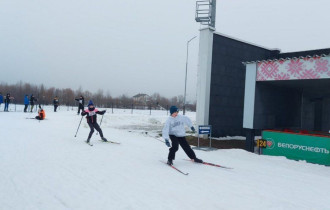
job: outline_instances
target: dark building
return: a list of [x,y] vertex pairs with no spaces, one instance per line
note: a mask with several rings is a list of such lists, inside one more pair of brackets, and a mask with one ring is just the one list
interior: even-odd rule
[[245,134],[242,126],[243,122],[244,94],[245,84],[245,66],[241,63],[244,61],[269,59],[278,55],[280,51],[276,50],[272,50],[268,49],[230,38],[220,34],[214,33],[213,44],[211,78],[210,103],[210,113],[209,122],[213,127],[213,136],[241,136]]
[[[286,61],[300,59],[303,66],[305,61],[310,65],[308,58],[316,57],[325,59],[322,65],[328,66],[326,71],[330,72],[330,60],[328,61],[330,49],[317,50],[287,53],[282,53],[277,49],[269,49],[214,32],[212,28],[201,29],[200,42],[199,62],[196,121],[198,125],[212,125],[212,136],[216,137],[225,136],[247,136],[250,140],[263,129],[276,128],[292,128],[325,131],[329,131],[330,125],[330,73],[323,73],[329,75],[321,78],[308,78],[308,76],[299,78],[281,78],[285,73],[283,69],[277,79],[265,80],[258,75],[251,75],[249,79],[245,77],[249,66],[255,74],[263,64],[264,69],[271,68],[267,63],[273,63],[277,67]],[[253,83],[247,85],[246,80]]]

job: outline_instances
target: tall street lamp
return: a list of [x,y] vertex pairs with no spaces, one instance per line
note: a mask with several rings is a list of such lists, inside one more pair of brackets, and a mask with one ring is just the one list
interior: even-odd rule
[[195,38],[197,37],[195,36],[188,41],[187,42],[187,51],[186,64],[185,79],[185,84],[184,95],[183,110],[183,115],[185,115],[186,98],[186,92],[187,80],[187,76],[188,60],[188,50],[190,41],[191,41]]

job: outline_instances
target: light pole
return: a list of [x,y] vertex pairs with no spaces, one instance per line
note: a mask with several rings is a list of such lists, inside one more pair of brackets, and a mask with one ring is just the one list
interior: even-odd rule
[[188,60],[188,50],[190,41],[191,41],[195,38],[197,37],[195,36],[188,41],[187,42],[187,49],[186,64],[185,79],[185,84],[184,95],[183,110],[183,115],[185,115],[186,98],[186,92],[187,80],[187,76]]

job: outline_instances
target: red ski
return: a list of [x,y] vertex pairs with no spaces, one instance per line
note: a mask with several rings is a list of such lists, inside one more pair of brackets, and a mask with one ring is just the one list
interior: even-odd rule
[[108,141],[98,140],[105,143],[119,144],[120,144],[122,143],[118,142],[107,140]]
[[[217,167],[229,169],[233,169],[233,168],[220,165],[212,163],[202,161],[204,162],[199,164],[203,164]],[[194,161],[189,159],[185,159],[183,160],[194,162]],[[197,162],[196,164],[198,164]]]
[[169,165],[164,161],[161,160],[159,161],[169,166],[179,172],[185,175],[188,175],[190,173],[186,173],[180,170],[172,165]]

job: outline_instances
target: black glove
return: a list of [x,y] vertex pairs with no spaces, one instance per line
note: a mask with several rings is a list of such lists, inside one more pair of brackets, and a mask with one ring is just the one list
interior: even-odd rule
[[165,139],[165,142],[166,146],[171,147],[171,145],[168,139]]
[[192,125],[191,130],[195,133],[196,132],[194,127]]

